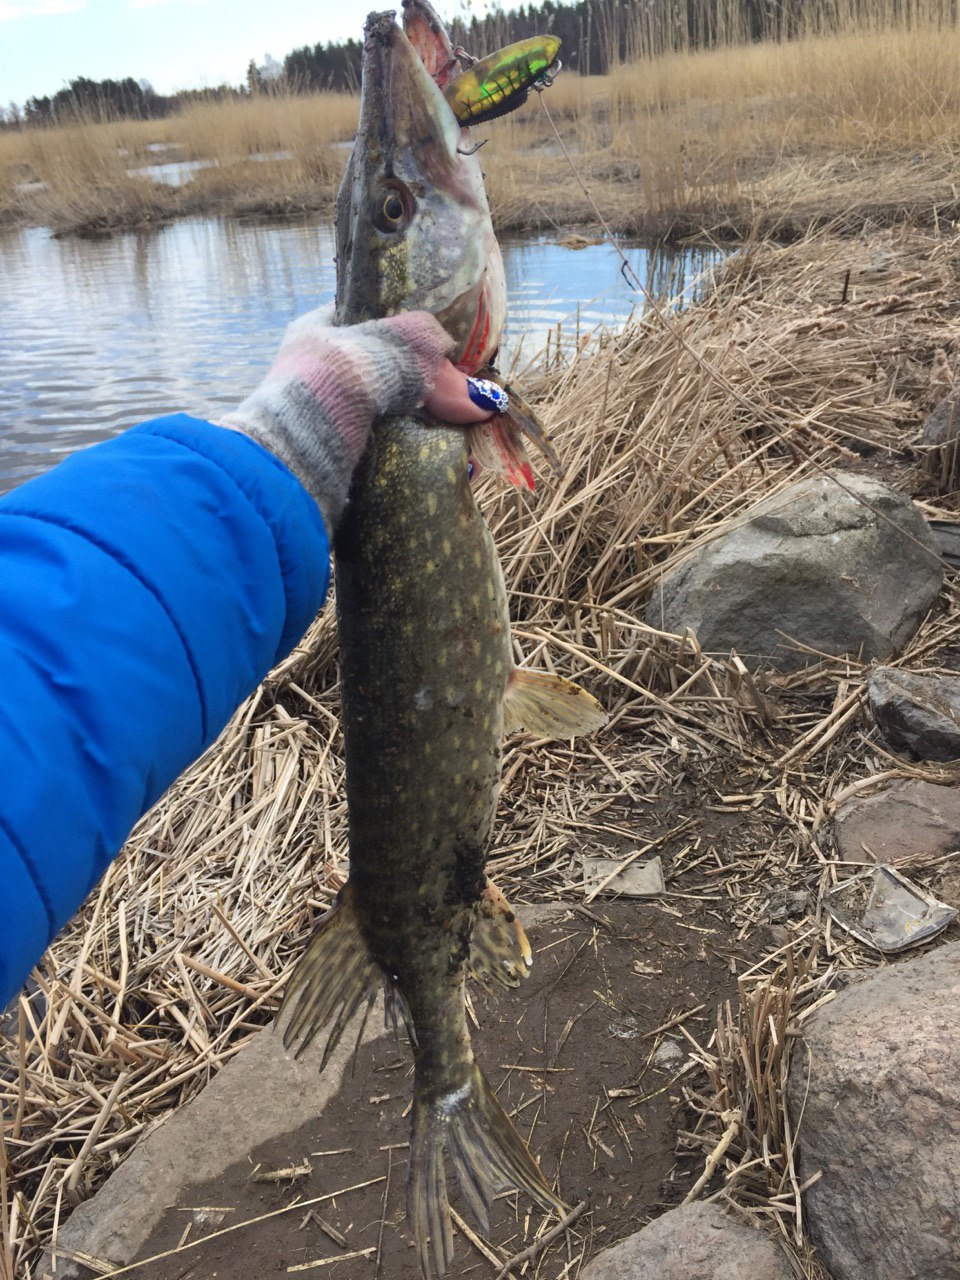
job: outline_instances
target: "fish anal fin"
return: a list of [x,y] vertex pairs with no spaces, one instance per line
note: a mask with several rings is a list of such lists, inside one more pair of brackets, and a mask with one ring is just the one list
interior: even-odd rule
[[606,723],[608,717],[601,705],[594,697],[570,681],[550,673],[515,667],[509,679],[504,699],[504,733],[511,733],[523,729],[539,737],[563,739],[594,731]]
[[528,974],[533,962],[531,948],[522,925],[504,895],[488,878],[479,905],[472,936],[469,968],[472,976],[489,991],[493,982],[508,987],[516,987]]
[[526,1192],[545,1210],[563,1211],[566,1207],[550,1187],[526,1145],[475,1062],[463,1087],[438,1097],[422,1088],[419,1067],[416,1079],[407,1190],[407,1222],[413,1234],[424,1280],[439,1280],[452,1263],[453,1249],[450,1209],[447,1196],[444,1147],[448,1153],[467,1204],[483,1233],[489,1232],[488,1210],[497,1193],[512,1187]]
[[370,954],[360,931],[355,909],[353,884],[348,881],[339,894],[335,905],[321,918],[287,985],[278,1019],[282,1031],[284,1046],[300,1057],[318,1034],[330,1023],[330,1028],[320,1066],[322,1071],[351,1018],[375,990],[382,971]]

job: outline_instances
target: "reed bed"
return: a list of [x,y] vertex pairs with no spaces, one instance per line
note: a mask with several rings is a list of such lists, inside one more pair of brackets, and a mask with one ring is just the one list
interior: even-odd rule
[[[866,217],[887,222],[906,216],[925,225],[955,219],[960,211],[955,175],[960,144],[960,27],[944,21],[938,4],[902,7],[899,21],[881,4],[872,17],[856,5],[831,33],[659,53],[591,78],[565,72],[544,99],[568,148],[613,225],[628,233],[677,237],[709,229],[733,237],[763,230],[787,237],[841,217],[856,230]],[[349,95],[329,94],[267,97],[219,104],[199,104],[160,122],[72,122],[59,128],[0,133],[0,220],[41,222],[60,230],[101,230],[205,212],[298,211],[330,208],[355,125],[357,101]],[[551,124],[535,102],[487,128],[491,206],[498,229],[549,229],[596,220],[566,164]],[[135,171],[149,164],[175,160],[208,162],[182,187],[159,184]]]
[[[0,134],[0,220],[41,222],[60,230],[95,231],[137,225],[194,213],[247,212],[327,208],[339,182],[348,143],[356,130],[357,99],[348,95],[323,93],[307,96],[261,96],[251,100],[196,104],[164,120],[142,121],[74,120],[54,128],[34,128]],[[180,185],[155,180],[145,169],[184,162],[201,163]]]
[[[837,874],[820,831],[836,800],[875,777],[919,771],[886,753],[861,710],[866,672],[853,658],[831,660],[790,676],[752,676],[735,654],[703,654],[692,637],[667,634],[642,620],[661,574],[757,500],[821,466],[880,467],[911,488],[925,483],[909,449],[922,413],[941,395],[957,361],[960,237],[913,230],[847,239],[824,233],[783,248],[760,244],[731,259],[702,304],[680,315],[650,314],[620,334],[556,335],[547,366],[520,372],[555,436],[566,472],[531,498],[482,480],[481,499],[499,547],[511,596],[517,648],[528,663],[574,675],[603,699],[612,719],[601,736],[577,745],[510,742],[492,860],[493,875],[517,901],[582,900],[582,849],[622,856],[624,834],[645,834],[648,812],[742,815],[735,842],[702,847],[743,936],[753,937],[771,889],[805,887],[815,910],[818,888]],[[0,1036],[0,1256],[9,1274],[28,1280],[72,1208],[92,1193],[140,1139],[204,1085],[276,1011],[285,979],[348,867],[335,631],[328,607],[303,643],[242,706],[219,740],[144,819],[81,912],[47,953]],[[695,1114],[686,1140],[714,1160],[703,1186],[778,1222],[801,1260],[805,1256],[780,1100],[786,1061],[767,1037],[771,1014],[777,1035],[827,989],[820,980],[831,966],[865,963],[860,953],[826,936],[821,969],[812,952],[813,918],[793,950],[743,979],[739,1009],[723,1010],[717,1040],[701,1050],[702,1078],[689,1095]],[[960,635],[960,601],[954,580],[901,661],[931,670]],[[755,1047],[756,1079],[737,1065],[741,1039]],[[955,504],[928,494],[928,512],[944,514]],[[918,772],[944,779],[951,768],[934,766]]]
[[[619,68],[603,78],[560,78],[544,100],[591,190],[614,227],[637,235],[687,236],[707,229],[729,237],[763,233],[788,237],[840,219],[853,230],[867,218],[885,221],[905,216],[915,223],[955,218],[958,210],[953,173],[960,139],[960,95],[952,68],[960,51],[960,29],[929,25],[909,30],[851,30],[835,35],[670,54]],[[489,159],[491,203],[497,225],[518,229],[591,222],[595,216],[560,155],[555,131],[541,111],[529,111],[508,117],[490,134]]]

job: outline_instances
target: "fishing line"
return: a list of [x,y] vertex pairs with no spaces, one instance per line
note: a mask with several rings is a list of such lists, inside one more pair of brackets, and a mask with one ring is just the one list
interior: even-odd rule
[[[584,194],[609,241],[621,260],[621,273],[628,284],[640,293],[649,309],[680,346],[708,376],[743,408],[773,428],[782,439],[786,429],[770,411],[760,403],[752,401],[729,382],[721,372],[691,346],[656,298],[638,277],[610,226],[583,180],[556,124],[547,106],[541,86],[535,84],[541,107],[578,185]],[[812,456],[807,456],[807,463],[875,516],[918,547],[943,568],[949,567],[948,562],[938,553],[850,488]]]

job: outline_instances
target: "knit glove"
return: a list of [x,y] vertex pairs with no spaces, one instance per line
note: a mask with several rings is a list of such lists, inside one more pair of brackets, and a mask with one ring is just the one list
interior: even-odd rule
[[332,326],[332,309],[325,308],[302,315],[288,327],[276,358],[260,386],[219,424],[250,436],[284,462],[316,500],[330,530],[336,526],[346,504],[352,473],[366,446],[372,424],[378,416],[411,412],[424,403],[453,342],[436,319],[427,312],[413,312],[350,326]]

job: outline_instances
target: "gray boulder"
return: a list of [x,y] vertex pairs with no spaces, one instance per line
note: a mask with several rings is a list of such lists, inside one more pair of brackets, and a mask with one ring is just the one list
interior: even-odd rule
[[822,1176],[803,1194],[808,1226],[822,1261],[836,1280],[960,1280],[960,944],[953,944],[879,972],[844,989],[804,1026],[805,1042],[794,1049],[788,1099],[799,1134],[801,1179]]
[[706,544],[661,580],[645,615],[649,624],[676,632],[692,628],[704,650],[726,652],[733,648],[745,659],[791,671],[817,659],[790,646],[791,639],[819,652],[884,659],[897,653],[916,630],[941,588],[942,570],[927,524],[908,497],[878,482],[854,474],[836,472],[843,487],[823,475],[805,479],[751,509],[725,534]]
[[960,850],[960,789],[914,779],[896,781],[881,791],[865,796],[854,796],[838,808],[833,820],[833,841],[838,857],[846,862],[889,862],[908,857],[928,856],[933,857]]
[[924,467],[942,493],[955,490],[960,466],[960,395],[951,391],[927,417],[921,428],[921,442],[924,447]]
[[922,443],[926,446],[942,446],[956,441],[960,435],[960,395],[954,392],[944,397],[927,417],[922,425],[921,432]]
[[871,710],[884,736],[891,745],[911,752],[924,760],[951,760],[960,758],[960,679],[918,674],[888,667],[879,667],[871,675],[868,682],[868,693]]
[[794,1273],[781,1248],[759,1229],[747,1225],[729,1216],[715,1204],[697,1202],[667,1212],[639,1232],[600,1254],[581,1273],[581,1280],[793,1280]]

